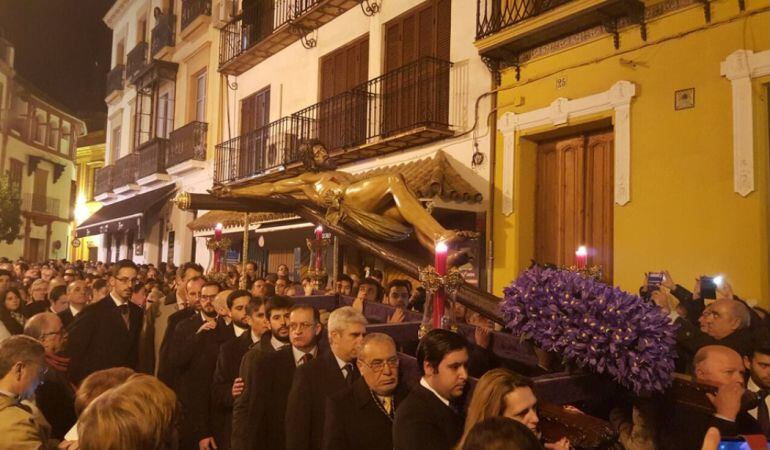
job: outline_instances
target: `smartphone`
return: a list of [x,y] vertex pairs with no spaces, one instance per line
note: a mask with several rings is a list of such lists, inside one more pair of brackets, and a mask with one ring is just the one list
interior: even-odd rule
[[700,294],[701,298],[706,299],[716,299],[717,284],[715,281],[716,277],[700,276]]
[[647,275],[647,292],[649,293],[660,290],[660,286],[664,279],[664,274],[661,272],[649,272]]
[[764,436],[760,435],[745,435],[747,436],[733,437],[723,437],[720,441],[718,449],[721,450],[751,450],[769,448],[770,450],[770,446]]

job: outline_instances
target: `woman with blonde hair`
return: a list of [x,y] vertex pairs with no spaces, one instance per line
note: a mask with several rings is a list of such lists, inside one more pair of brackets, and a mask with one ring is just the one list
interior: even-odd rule
[[[475,387],[468,410],[463,435],[457,448],[462,448],[471,429],[478,423],[493,417],[507,417],[523,424],[540,439],[540,433],[538,428],[539,418],[537,412],[537,399],[534,392],[534,384],[531,379],[517,374],[507,369],[498,368],[489,371],[481,377]],[[571,446],[565,437],[558,442],[551,444],[546,444],[546,449],[561,450],[568,450]]]
[[90,404],[79,418],[78,427],[81,433],[79,444],[81,450],[120,450],[131,449],[154,450],[172,450],[177,448],[178,437],[176,431],[177,420],[179,411],[175,394],[155,377],[143,374],[134,374],[123,384],[105,392]]

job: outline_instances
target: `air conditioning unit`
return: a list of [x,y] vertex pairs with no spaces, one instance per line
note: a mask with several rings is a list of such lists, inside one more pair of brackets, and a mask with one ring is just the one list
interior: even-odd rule
[[234,18],[233,15],[234,12],[237,7],[237,0],[219,0],[218,7],[215,12],[214,22],[214,26],[219,29],[223,28]]

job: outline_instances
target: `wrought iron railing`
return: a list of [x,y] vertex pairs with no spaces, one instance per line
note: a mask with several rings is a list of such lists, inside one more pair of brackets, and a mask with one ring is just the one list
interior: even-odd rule
[[51,216],[60,217],[61,210],[60,209],[60,199],[32,193],[25,193],[22,197],[22,210],[37,213],[45,214]]
[[208,124],[204,122],[200,122],[194,121],[173,131],[170,135],[169,149],[167,155],[167,168],[189,160],[206,161],[206,152],[207,132]]
[[137,177],[138,162],[139,154],[137,153],[132,153],[130,154],[118,159],[115,163],[113,177],[114,184],[113,185],[114,188],[136,183]]
[[114,92],[122,90],[124,86],[124,78],[125,66],[122,64],[117,65],[107,74],[106,87],[107,94],[108,96]]
[[151,53],[154,57],[159,51],[165,47],[175,45],[175,29],[176,15],[166,13],[157,16],[157,22],[151,32]]
[[223,183],[264,173],[275,167],[302,161],[299,149],[300,142],[310,139],[319,139],[330,151],[342,148],[352,148],[379,140],[396,137],[400,134],[422,127],[449,131],[453,126],[450,122],[450,74],[452,63],[434,58],[425,57],[342,93],[303,109],[289,116],[216,146],[215,182]]
[[110,165],[95,170],[94,179],[94,197],[105,193],[111,192],[113,188],[113,176],[114,166]]
[[290,116],[278,120],[260,128],[217,145],[216,150],[215,182],[227,182],[259,174],[276,167],[302,160],[298,150],[300,143],[310,137],[306,133],[311,129],[302,117]]
[[527,19],[534,17],[563,4],[567,3],[572,0],[477,0],[477,16],[476,39],[482,39]]
[[126,72],[125,76],[127,80],[134,80],[142,71],[147,63],[147,57],[148,45],[146,42],[142,41],[135,46],[127,55]]
[[181,29],[184,30],[188,26],[198,17],[202,15],[211,16],[211,0],[183,0],[182,4],[181,25]]
[[142,145],[137,150],[138,158],[137,180],[154,174],[166,173],[166,159],[169,140],[157,137]]
[[243,53],[279,28],[290,23],[324,1],[325,0],[258,0],[255,4],[244,9],[241,14],[221,29],[220,44],[220,54],[219,63],[220,67]]

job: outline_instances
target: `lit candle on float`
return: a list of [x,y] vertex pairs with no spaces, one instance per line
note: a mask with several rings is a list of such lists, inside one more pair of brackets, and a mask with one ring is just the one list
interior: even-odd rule
[[576,261],[576,267],[579,269],[586,269],[587,265],[588,252],[586,246],[581,245],[577,249],[575,253]]
[[[441,327],[445,309],[446,293],[444,287],[440,286],[435,292],[433,300],[433,309],[432,324],[434,329]],[[435,245],[435,266],[437,274],[442,277],[446,275],[447,271],[447,261],[448,247],[442,240]]]
[[214,234],[215,239],[216,241],[220,241],[222,236],[223,227],[223,223],[217,223],[215,227]]
[[[221,250],[217,247],[214,251],[214,270],[218,273],[221,269]],[[215,242],[219,243],[222,237],[223,225],[222,223],[217,223],[214,230],[214,236]]]
[[321,252],[321,244],[323,232],[323,227],[319,224],[315,229],[316,246],[315,257],[315,268],[317,272],[320,271],[322,263]]

